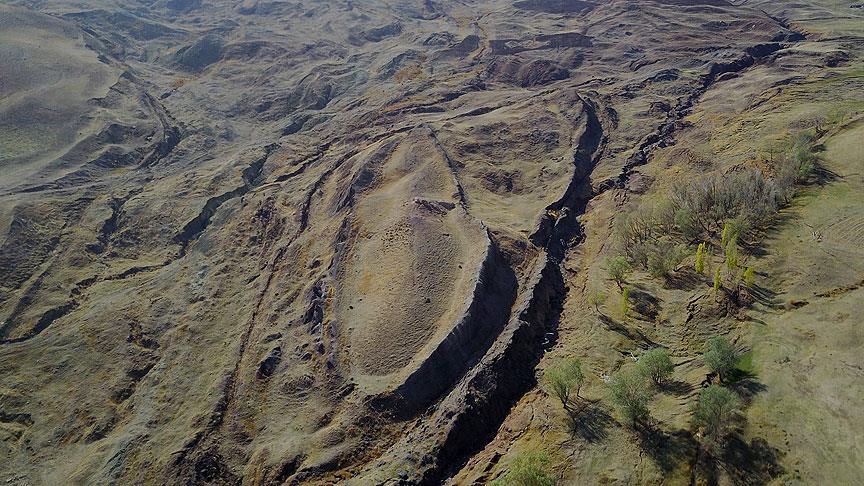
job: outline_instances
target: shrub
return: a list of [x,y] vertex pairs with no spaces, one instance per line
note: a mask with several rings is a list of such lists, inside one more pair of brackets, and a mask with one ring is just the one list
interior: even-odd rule
[[706,342],[704,356],[705,363],[711,371],[717,373],[722,382],[734,368],[739,356],[733,345],[725,338],[720,336],[709,338]]
[[506,473],[491,483],[494,486],[553,486],[558,482],[552,473],[549,471],[550,461],[549,456],[542,452],[524,452],[517,455],[515,459],[510,464]]
[[726,248],[732,232],[732,226],[729,220],[724,223],[723,229],[721,235],[721,247]]
[[622,314],[622,318],[626,318],[629,314],[631,306],[630,301],[630,288],[628,287],[623,290],[622,294],[621,309]]
[[730,238],[725,248],[726,252],[726,260],[727,270],[731,273],[738,267],[737,235],[730,236]]
[[695,271],[700,274],[704,274],[705,263],[704,265],[705,253],[705,242],[698,244],[696,255],[695,266]]
[[548,392],[558,398],[567,411],[571,411],[570,407],[573,396],[578,397],[585,378],[581,368],[581,362],[575,358],[570,358],[552,365],[546,371],[544,375],[545,384]]
[[694,425],[702,429],[705,444],[712,448],[720,445],[734,423],[735,419],[739,412],[740,401],[737,395],[729,389],[716,385],[711,385],[701,391],[697,403],[693,408],[693,415],[692,420]]
[[713,290],[715,291],[719,291],[721,287],[721,282],[720,267],[718,266],[715,271],[714,277],[713,280]]
[[743,274],[743,280],[745,285],[750,288],[754,287],[755,281],[754,273],[754,269],[752,266],[746,268]]
[[687,253],[686,248],[681,245],[676,245],[666,239],[658,241],[654,244],[647,246],[647,271],[654,277],[662,277],[666,276],[677,268],[684,259]]
[[639,358],[638,363],[643,369],[648,376],[656,385],[660,386],[671,374],[674,370],[674,366],[671,360],[667,349],[659,347],[657,347],[642,354]]
[[679,184],[672,189],[671,200],[676,210],[676,219],[682,234],[693,235],[706,239],[720,235],[722,240],[724,232],[728,238],[735,224],[750,231],[767,223],[775,215],[779,208],[778,192],[773,182],[765,179],[759,170],[746,170],[725,175],[709,177],[699,181]]
[[623,290],[623,286],[626,281],[626,279],[632,270],[632,268],[626,257],[621,256],[606,259],[606,268],[609,279],[615,282],[619,289]]
[[783,162],[787,165],[791,166],[795,172],[798,182],[806,181],[814,172],[818,163],[818,157],[814,150],[818,137],[816,132],[812,130],[798,130],[786,138],[785,143],[787,147]]
[[692,241],[697,240],[705,233],[693,211],[687,208],[679,208],[675,213],[673,219],[678,230],[685,241]]
[[634,427],[649,416],[647,405],[652,396],[653,389],[642,369],[637,366],[628,366],[617,371],[611,378],[609,385],[610,400],[622,417]]
[[600,312],[599,307],[606,302],[607,296],[605,292],[599,290],[595,290],[590,293],[588,297],[588,303],[594,307],[596,312]]
[[616,232],[619,244],[628,262],[632,264],[647,267],[647,246],[654,243],[663,234],[652,209],[647,207],[639,207],[634,211],[616,219]]

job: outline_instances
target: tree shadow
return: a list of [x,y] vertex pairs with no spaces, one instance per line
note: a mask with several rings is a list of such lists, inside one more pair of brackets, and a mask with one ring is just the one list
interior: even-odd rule
[[601,313],[598,318],[605,324],[610,331],[616,332],[633,341],[642,342],[644,348],[648,349],[657,347],[657,344],[638,329],[631,330],[627,327],[611,318]]
[[833,182],[843,179],[843,177],[837,173],[825,167],[821,164],[817,164],[812,173],[812,183],[820,186],[824,186]]
[[776,298],[777,293],[774,291],[756,284],[754,284],[746,288],[747,293],[757,302],[769,308],[777,308],[778,304]]
[[639,441],[641,447],[663,471],[668,472],[674,470],[682,461],[693,456],[697,452],[698,444],[689,432],[685,430],[680,430],[668,433],[655,424],[647,423],[640,427],[637,431]]
[[738,379],[729,378],[726,386],[737,393],[745,404],[749,405],[755,396],[767,389],[767,386],[757,381],[753,376],[748,374],[747,377]]
[[684,396],[690,394],[694,389],[693,385],[689,383],[680,380],[672,381],[667,380],[660,386],[660,390],[665,393],[667,393],[679,396]]
[[751,241],[739,241],[744,252],[755,257],[761,257],[768,255],[767,245],[770,239],[778,235],[788,222],[796,218],[796,214],[792,211],[779,211],[767,225],[754,235]]
[[769,444],[765,439],[758,437],[751,439],[749,443],[738,432],[729,435],[721,457],[722,465],[735,484],[746,485],[759,485],[764,484],[783,474],[785,470],[779,462],[783,453]]
[[698,274],[692,269],[688,268],[683,270],[677,271],[666,275],[664,280],[666,288],[678,290],[692,291],[697,288],[705,285],[707,281],[704,275]]
[[657,315],[662,311],[662,307],[658,298],[640,288],[631,287],[630,295],[630,299],[632,303],[632,309],[639,314],[652,320],[656,319]]
[[604,440],[608,435],[608,428],[615,423],[614,419],[603,409],[593,404],[589,403],[580,409],[568,412],[567,423],[569,429],[573,437],[578,437],[590,443],[595,443]]

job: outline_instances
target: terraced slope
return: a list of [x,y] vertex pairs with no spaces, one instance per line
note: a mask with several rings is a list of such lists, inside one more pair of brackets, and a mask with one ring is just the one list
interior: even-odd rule
[[[557,427],[551,401],[536,390],[536,373],[562,353],[582,355],[597,373],[619,366],[644,335],[673,348],[683,383],[705,377],[694,358],[698,339],[710,331],[731,331],[727,321],[704,319],[682,327],[675,310],[664,324],[636,332],[604,327],[586,304],[587,281],[599,277],[613,213],[628,211],[637,199],[704,170],[732,165],[799,115],[795,107],[831,82],[832,104],[851,100],[860,80],[861,10],[825,1],[775,6],[773,2],[585,1],[377,1],[15,0],[0,6],[0,249],[0,479],[22,484],[281,484],[486,482],[504,471],[507,457],[535,439],[567,453],[554,467],[567,482],[645,482],[691,478],[687,453],[668,467],[649,464],[611,418],[598,409],[602,431],[568,441]],[[804,480],[854,478],[855,455],[833,476],[801,451]],[[658,405],[669,420],[682,423],[689,398],[686,394]],[[839,129],[828,153],[843,154],[858,125]],[[850,223],[838,220],[835,240],[840,247],[857,232],[850,202]],[[786,447],[807,452],[833,436],[822,438]],[[751,418],[766,427],[792,427],[791,422]],[[683,296],[666,288],[669,310]],[[857,103],[844,111],[851,121],[859,111]],[[668,437],[659,449],[677,450]]]

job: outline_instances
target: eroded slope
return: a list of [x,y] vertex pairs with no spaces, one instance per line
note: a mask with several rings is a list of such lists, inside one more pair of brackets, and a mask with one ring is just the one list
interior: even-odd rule
[[[455,473],[494,436],[513,405],[535,385],[534,368],[548,349],[560,349],[583,311],[573,305],[572,259],[603,245],[604,233],[578,219],[597,197],[612,199],[651,180],[636,170],[656,147],[663,148],[699,99],[709,99],[716,83],[757,66],[779,62],[774,54],[802,40],[778,13],[722,2],[382,2],[146,1],[86,2],[21,1],[3,9],[2,35],[15,45],[3,75],[2,110],[18,113],[19,99],[64,108],[64,116],[30,116],[39,126],[4,115],[22,135],[4,139],[0,223],[4,231],[0,302],[0,428],[4,476],[24,483],[107,482],[246,484],[357,481],[363,485],[396,479],[434,484]],[[70,58],[75,69],[43,97],[32,90],[31,77],[47,86],[55,72],[27,60]],[[487,478],[491,463],[482,455],[460,477]],[[26,43],[26,39],[51,38],[50,48]],[[55,137],[34,146],[43,131]],[[585,350],[608,346],[600,339]]]

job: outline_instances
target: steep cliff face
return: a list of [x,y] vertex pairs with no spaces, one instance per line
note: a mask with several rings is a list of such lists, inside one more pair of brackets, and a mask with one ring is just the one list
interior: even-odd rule
[[[659,154],[686,179],[702,169],[674,160],[681,138],[693,144],[725,113],[714,92],[764,93],[766,107],[780,107],[763,90],[794,86],[828,66],[854,66],[858,34],[832,25],[815,34],[789,20],[822,8],[704,2],[418,1],[115,1],[11,1],[0,7],[0,328],[0,478],[23,484],[100,483],[184,484],[423,483],[486,481],[502,472],[501,453],[521,446],[506,430],[538,397],[536,377],[550,351],[610,356],[587,345],[578,323],[594,318],[584,300],[588,275],[595,275],[609,239],[609,215],[672,176],[653,172]],[[844,32],[834,46],[813,39],[830,34]],[[542,428],[539,417],[527,421],[526,432]]]

